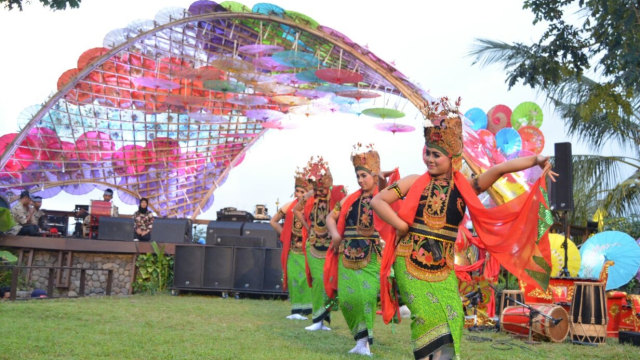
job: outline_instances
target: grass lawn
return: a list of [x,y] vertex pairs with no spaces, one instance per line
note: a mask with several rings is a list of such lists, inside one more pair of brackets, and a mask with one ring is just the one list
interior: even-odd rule
[[[0,359],[235,359],[365,359],[360,356],[346,353],[355,344],[340,312],[333,313],[332,331],[308,332],[303,329],[311,321],[286,320],[290,307],[287,301],[222,298],[211,296],[184,295],[178,296],[162,295],[150,296],[137,295],[129,297],[116,297],[32,300],[0,303]],[[598,347],[546,343],[531,346],[502,334],[465,332],[462,345],[462,359],[640,359],[640,348],[620,345],[615,340]],[[411,351],[409,321],[394,325],[384,325],[379,316],[376,321],[375,340],[372,350],[376,359],[413,359]],[[482,337],[487,341],[474,341],[469,335]]]

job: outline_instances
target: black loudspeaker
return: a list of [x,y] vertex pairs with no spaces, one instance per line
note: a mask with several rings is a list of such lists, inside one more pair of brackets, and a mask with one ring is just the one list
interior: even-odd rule
[[192,224],[190,219],[179,219],[155,218],[151,233],[151,241],[170,243],[192,243],[192,231],[191,226]]
[[550,195],[551,209],[558,211],[572,211],[574,207],[573,198],[573,173],[571,142],[565,142],[563,143],[554,143],[555,158],[553,171],[559,174],[555,182],[551,182],[550,191]]
[[640,332],[624,331],[619,331],[619,344],[628,343],[635,346],[640,346]]
[[279,237],[276,231],[271,227],[269,223],[255,222],[250,223],[245,223],[243,227],[243,236],[259,237],[264,239],[264,247],[271,248],[277,248],[280,244]]
[[587,221],[587,231],[590,233],[594,233],[598,232],[598,222],[596,221]]
[[175,249],[174,268],[174,287],[181,288],[201,288],[203,284],[203,265],[205,257],[205,248],[201,246],[197,246],[177,245]]
[[234,247],[214,246],[205,246],[205,257],[203,279],[203,284],[205,288],[225,290],[229,290],[233,288],[234,254]]
[[264,248],[249,248],[235,247],[234,266],[234,290],[241,292],[257,292],[262,291],[264,278],[265,250]]
[[98,235],[97,240],[104,240],[132,241],[134,237],[134,222],[132,218],[124,218],[101,216],[99,218]]
[[265,249],[264,278],[263,286],[263,290],[267,292],[279,293],[283,292],[282,285],[282,279],[283,277],[281,261],[280,256],[281,258],[282,249]]
[[240,222],[222,221],[210,221],[207,227],[206,242],[209,245],[215,245],[218,243],[217,238],[223,236],[242,236],[242,228],[244,223]]
[[208,245],[225,246],[252,247],[264,247],[264,239],[257,237],[233,236],[225,235],[217,236],[213,239],[211,243],[207,243]]

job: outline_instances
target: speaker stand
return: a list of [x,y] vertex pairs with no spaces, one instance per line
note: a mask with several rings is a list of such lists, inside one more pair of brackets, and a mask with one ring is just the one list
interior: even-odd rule
[[563,246],[564,252],[564,258],[563,267],[559,273],[559,277],[567,278],[571,276],[568,269],[568,240],[570,229],[567,219],[569,211],[562,211],[562,217],[564,236]]

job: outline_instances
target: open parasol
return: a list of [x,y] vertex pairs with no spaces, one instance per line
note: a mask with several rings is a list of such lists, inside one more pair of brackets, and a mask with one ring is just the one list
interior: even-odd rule
[[154,77],[141,77],[137,78],[133,78],[132,81],[136,86],[140,87],[144,87],[154,89],[172,90],[175,89],[180,88],[180,84],[173,82],[172,81]]
[[[551,253],[552,267],[551,276],[554,277],[560,276],[561,271],[563,270],[565,257],[564,250],[564,242],[565,238],[563,234],[549,234],[549,238]],[[567,268],[571,277],[577,277],[580,268],[581,260],[580,253],[574,242],[567,238],[568,258]]]
[[263,105],[268,103],[268,99],[266,97],[254,95],[242,94],[238,94],[233,97],[227,100],[230,103],[238,105],[250,106],[254,106]]
[[401,124],[391,123],[380,123],[375,125],[375,128],[382,131],[390,132],[394,134],[399,132],[401,133],[414,131],[415,129],[413,126]]
[[310,53],[299,51],[289,50],[278,52],[273,54],[272,57],[275,61],[283,65],[296,68],[302,68],[317,67],[319,63],[318,59],[314,55]]
[[545,143],[544,135],[540,129],[536,127],[527,125],[519,127],[517,131],[520,135],[522,139],[522,149],[530,151],[535,154],[539,154],[543,151]]
[[532,126],[538,128],[542,125],[543,119],[543,113],[541,108],[536,103],[532,102],[523,102],[516,107],[513,111],[511,115],[511,126],[516,129],[518,129],[522,126]]
[[471,108],[463,115],[471,121],[473,130],[486,129],[487,125],[487,115],[482,109],[475,107],[477,108]]
[[279,111],[267,109],[253,109],[251,110],[246,110],[244,113],[247,118],[253,119],[266,122],[271,121],[276,121],[281,119],[286,115]]
[[370,99],[379,97],[380,95],[379,93],[371,91],[359,90],[350,90],[346,91],[342,91],[335,93],[338,95],[344,97],[352,98],[359,102],[362,99]]
[[316,70],[315,75],[320,79],[334,84],[357,83],[363,80],[363,76],[359,73],[352,71],[344,69],[334,68],[327,68],[323,69]]
[[277,45],[261,44],[250,44],[248,45],[243,45],[238,48],[238,52],[243,53],[249,55],[268,55],[285,50],[283,47]]
[[362,111],[362,114],[373,117],[384,119],[395,119],[399,118],[404,117],[404,113],[398,110],[390,108],[370,108]]
[[244,91],[245,87],[244,83],[231,81],[221,80],[208,80],[203,82],[203,86],[207,89],[221,92],[225,92],[240,93]]
[[520,134],[515,129],[511,128],[503,128],[496,133],[495,137],[496,143],[496,147],[505,155],[509,155],[519,151],[522,149],[522,140]]
[[487,129],[495,134],[500,130],[506,127],[511,127],[510,121],[512,113],[511,109],[505,105],[496,105],[490,109],[487,113]]
[[272,97],[272,100],[277,103],[280,104],[291,106],[295,106],[304,105],[308,104],[311,101],[307,98],[299,96],[283,95],[279,95],[277,96]]
[[608,269],[608,277],[606,290],[615,289],[624,285],[636,275],[640,266],[640,247],[632,237],[625,233],[617,231],[605,231],[594,235],[590,238],[581,246],[580,251],[582,262],[579,274],[580,277],[591,278],[598,278],[604,264],[606,260],[611,260],[616,263]]

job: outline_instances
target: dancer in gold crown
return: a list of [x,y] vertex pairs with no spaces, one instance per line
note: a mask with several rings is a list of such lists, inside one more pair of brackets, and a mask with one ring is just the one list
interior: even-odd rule
[[[270,221],[271,226],[278,232],[283,245],[281,260],[283,272],[283,288],[289,291],[289,297],[292,305],[291,314],[286,318],[296,320],[307,320],[306,315],[311,314],[312,310],[311,301],[311,289],[307,286],[305,268],[305,258],[302,249],[302,232],[303,224],[293,214],[293,210],[298,202],[301,200],[310,187],[302,171],[297,170],[295,176],[295,199],[282,207]],[[284,226],[280,225],[281,218],[284,219]]]
[[330,322],[330,312],[332,304],[324,290],[323,273],[325,257],[331,241],[326,226],[326,218],[330,209],[345,196],[341,186],[333,186],[333,180],[328,165],[320,156],[310,160],[304,171],[308,181],[313,185],[313,190],[307,193],[303,201],[299,201],[293,211],[295,216],[303,223],[303,250],[306,260],[307,280],[312,292],[313,324],[305,328],[310,331],[330,330],[329,326],[324,326],[324,321]]
[[[356,342],[355,347],[348,352],[371,356],[370,346],[373,342],[373,328],[377,305],[377,299],[379,291],[379,282],[381,246],[379,229],[386,224],[374,215],[370,202],[374,195],[378,193],[378,188],[381,178],[379,154],[374,150],[372,145],[365,147],[358,143],[354,148],[351,158],[360,189],[337,204],[327,217],[327,224],[332,240],[325,264],[325,284],[330,297],[335,296],[334,291],[337,286],[340,308]],[[333,256],[336,256],[335,270],[330,269]]]
[[[412,313],[412,337],[415,359],[450,359],[459,355],[464,319],[454,268],[454,245],[459,225],[467,207],[480,240],[494,257],[514,275],[545,287],[548,282],[550,258],[548,243],[544,238],[550,225],[550,213],[546,199],[544,176],[533,186],[532,190],[501,206],[486,210],[477,197],[503,175],[535,166],[541,166],[548,174],[550,167],[547,156],[533,156],[511,160],[497,165],[469,181],[458,171],[461,167],[463,146],[461,121],[457,106],[453,107],[445,98],[430,104],[424,135],[426,144],[425,158],[428,170],[424,175],[409,175],[380,192],[371,202],[374,211],[385,221],[396,229],[396,240],[385,247],[381,268],[381,300],[385,322],[390,321],[397,311],[397,303],[392,302],[392,285],[388,282],[392,265],[399,294]],[[397,213],[389,205],[404,198]]]

